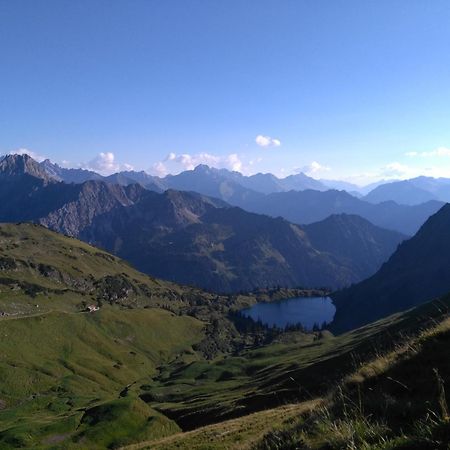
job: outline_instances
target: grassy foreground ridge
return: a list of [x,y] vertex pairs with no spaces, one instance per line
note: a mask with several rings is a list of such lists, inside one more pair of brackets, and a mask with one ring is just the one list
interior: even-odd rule
[[[268,334],[267,330],[238,331],[228,313],[254,302],[257,295],[268,300],[277,296],[264,292],[249,296],[221,296],[145,276],[116,257],[78,241],[30,224],[0,226],[0,449],[26,448],[55,449],[155,448],[160,449],[190,448],[321,449],[445,449],[450,439],[446,387],[450,378],[448,351],[450,328],[448,296],[336,337],[327,331],[311,333],[295,332]],[[99,307],[98,312],[86,312],[89,305]]]

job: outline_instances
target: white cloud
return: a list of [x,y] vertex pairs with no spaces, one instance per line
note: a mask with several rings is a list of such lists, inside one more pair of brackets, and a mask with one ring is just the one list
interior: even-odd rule
[[264,148],[273,147],[277,147],[281,146],[281,141],[278,139],[263,135],[257,135],[255,139],[256,144]]
[[328,172],[332,169],[330,167],[324,166],[322,165],[316,161],[312,161],[311,163],[307,165],[300,168],[295,169],[295,172],[298,173],[302,172],[308,175],[313,175],[322,172]]
[[413,151],[405,153],[406,156],[413,157],[426,157],[430,158],[431,157],[450,157],[450,148],[441,146],[431,151],[425,152],[421,152]]
[[104,172],[111,171],[115,170],[117,166],[115,162],[115,155],[111,152],[104,152],[106,153],[101,152],[89,163],[91,168]]
[[82,168],[94,171],[99,173],[103,175],[107,175],[124,170],[131,170],[134,168],[129,164],[123,164],[117,163],[115,157],[114,153],[110,152],[101,152],[93,159],[89,163],[81,165]]
[[171,151],[164,160],[154,163],[149,172],[159,176],[164,176],[170,173],[175,174],[187,170],[192,170],[199,165],[204,164],[216,168],[224,168],[230,170],[241,172],[246,172],[246,167],[241,158],[237,153],[233,153],[226,155],[216,155],[205,152],[194,154],[182,153],[184,154],[177,154]]
[[226,163],[231,170],[239,172],[241,172],[243,167],[243,164],[238,155],[239,154],[234,153],[229,155],[225,158]]
[[163,162],[157,162],[153,164],[151,169],[150,170],[150,171],[152,174],[157,176],[162,177],[166,176],[168,174],[168,170],[166,166]]
[[35,160],[39,162],[45,161],[46,157],[38,154],[32,151],[25,148],[21,148],[19,149],[15,150],[8,153],[9,154],[13,154],[22,155],[26,154],[28,155]]

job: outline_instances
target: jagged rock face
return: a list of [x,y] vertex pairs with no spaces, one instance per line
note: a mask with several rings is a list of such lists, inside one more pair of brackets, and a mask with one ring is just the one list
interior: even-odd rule
[[48,213],[49,209],[59,202],[61,204],[67,201],[69,192],[67,188],[61,184],[59,187],[57,182],[49,177],[41,168],[38,163],[27,155],[8,155],[0,160],[0,221],[6,222],[19,221],[28,221],[45,214]]
[[29,156],[25,154],[23,155],[12,154],[4,156],[0,161],[0,179],[4,180],[9,178],[13,178],[29,176],[47,182],[51,180],[51,178],[39,164]]
[[337,311],[334,324],[335,331],[344,331],[370,322],[398,311],[407,309],[442,295],[450,291],[450,204],[447,204],[434,215],[429,218],[414,237],[402,243],[391,257],[376,274],[356,285],[337,293],[333,297],[337,306]]
[[60,207],[50,212],[44,217],[40,217],[37,221],[41,224],[49,228],[63,233],[67,235],[75,237],[80,235],[84,229],[90,225],[95,217],[106,213],[116,208],[123,206],[129,206],[139,199],[147,191],[136,185],[124,186],[113,185],[102,182],[94,181],[89,181],[80,185],[73,185],[74,198]]
[[46,172],[48,176],[58,181],[62,181],[66,183],[83,183],[87,181],[94,180],[100,180],[104,178],[99,174],[95,172],[88,170],[83,169],[63,168],[58,165],[51,162],[51,161],[47,159],[40,163],[41,168]]
[[143,171],[138,172],[136,171],[124,171],[109,176],[104,178],[104,180],[110,183],[124,185],[124,186],[137,183],[149,190],[157,192],[163,192],[167,187],[163,180],[157,177],[149,175]]
[[96,215],[103,214],[118,206],[129,206],[147,192],[139,185],[120,186],[98,181],[88,181],[82,184],[68,184],[52,179],[39,164],[27,155],[8,155],[0,161],[0,221],[8,222],[27,221],[36,221],[50,228],[71,236],[78,236],[84,228],[90,224]]

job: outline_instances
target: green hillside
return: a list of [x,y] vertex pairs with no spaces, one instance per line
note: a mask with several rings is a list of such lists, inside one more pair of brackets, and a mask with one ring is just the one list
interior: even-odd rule
[[[157,374],[158,367],[171,361],[197,358],[191,346],[203,340],[205,324],[193,317],[173,313],[157,306],[181,308],[191,294],[206,302],[207,295],[142,275],[117,258],[73,239],[56,234],[37,225],[0,225],[0,300],[2,315],[0,319],[0,448],[50,447],[69,437],[74,447],[83,448],[87,441],[90,448],[102,448],[113,443],[124,442],[131,436],[135,439],[164,435],[178,429],[177,425],[150,408],[135,395],[125,396],[127,386]],[[86,305],[97,305],[101,308],[93,313],[86,312]]]
[[[255,376],[254,390],[271,389],[273,397],[284,393],[275,380],[283,378],[292,380],[291,391],[278,406],[268,409],[267,397],[263,405],[251,404],[260,411],[163,438],[123,447],[127,450],[148,449],[170,450],[194,448],[204,450],[235,449],[278,450],[360,450],[426,450],[447,449],[450,441],[450,424],[448,404],[450,397],[446,388],[450,382],[450,361],[448,357],[448,348],[450,336],[450,295],[416,309],[389,318],[349,334],[330,340],[322,352],[318,351],[303,359],[306,348],[272,347],[272,352],[264,351],[266,359],[265,383]],[[241,382],[228,386],[220,392],[211,391],[209,404],[224,404],[232,398],[236,401],[235,410],[241,405],[252,399],[252,394],[249,390],[250,375],[246,385]],[[198,397],[209,399],[205,392],[202,396],[194,390],[190,404],[193,410],[202,411],[202,407],[194,402]],[[315,378],[318,383],[322,379],[328,379],[329,385],[320,392],[313,389]],[[245,358],[248,370],[251,359],[259,360],[260,354],[249,353]],[[287,398],[297,399],[297,403],[287,404]],[[212,411],[204,410],[202,414],[209,415]],[[310,371],[309,383],[305,376]]]
[[[141,398],[143,391],[169,367],[180,366],[234,352],[239,348],[252,345],[256,336],[239,334],[227,315],[228,310],[254,303],[257,296],[269,300],[272,296],[296,295],[296,291],[262,291],[252,296],[220,296],[152,278],[137,271],[118,258],[74,239],[31,224],[1,224],[0,232],[0,448],[113,448],[124,444],[167,435],[180,430],[176,422],[157,411]],[[88,313],[89,305],[99,309]]]
[[[448,450],[450,443],[450,423],[448,386],[450,382],[450,361],[448,357],[448,348],[450,341],[450,321],[448,317],[441,322],[425,330],[416,337],[406,340],[393,351],[383,354],[364,364],[348,376],[331,392],[325,403],[309,414],[300,416],[269,433],[253,447],[258,450],[279,449],[337,450],[346,449],[385,450]],[[185,448],[181,445],[176,448]]]
[[292,337],[293,342],[289,342],[288,337],[282,341],[211,362],[196,361],[186,365],[173,364],[164,369],[152,385],[146,386],[142,396],[150,404],[176,420],[185,430],[294,401],[302,401],[326,395],[329,389],[354,369],[358,361],[365,361],[393,348],[407,336],[443,317],[442,307],[447,312],[450,302],[449,297],[442,303],[430,304],[403,314],[398,314],[365,327],[334,338],[326,332]]
[[[158,366],[175,358],[182,358],[193,353],[191,346],[202,338],[202,324],[195,319],[175,316],[168,312],[156,309],[142,310],[120,310],[105,306],[103,311],[93,314],[86,313],[50,312],[35,317],[3,319],[0,324],[2,337],[0,348],[2,359],[0,366],[0,397],[3,409],[0,413],[0,422],[3,431],[0,435],[0,443],[23,448],[39,442],[51,442],[53,436],[73,432],[76,424],[78,438],[84,436],[84,428],[93,437],[89,417],[97,413],[94,428],[101,427],[104,420],[110,421],[108,408],[122,409],[121,414],[140,413],[143,423],[149,408],[137,398],[120,399],[120,394],[128,385],[155,374]],[[111,436],[106,432],[104,437],[93,442],[106,443],[115,442],[119,436]],[[134,434],[136,430],[125,428],[126,422],[122,431],[124,437]],[[95,413],[95,408],[104,408],[99,412]],[[142,426],[142,433],[146,433],[146,427]],[[170,424],[169,429],[176,428],[174,424]]]
[[[442,410],[446,395],[442,387],[450,377],[446,355],[450,296],[335,337],[326,331],[306,334],[301,332],[271,333],[257,328],[246,334],[239,332],[227,314],[262,297],[268,301],[281,295],[296,295],[293,291],[262,291],[250,296],[221,296],[151,278],[138,272],[119,259],[86,244],[31,224],[9,225],[0,226],[0,448],[76,449],[135,448],[208,448],[318,448],[402,448],[381,446],[383,433],[394,443],[418,439],[420,424],[425,422],[421,434],[434,436],[435,429],[446,431]],[[400,432],[410,418],[416,429],[408,428],[405,437]],[[356,445],[352,447],[341,446],[350,433]],[[401,386],[409,386],[411,373],[417,385],[403,392]],[[344,411],[339,398],[349,399]],[[87,306],[99,307],[95,312],[87,312]]]

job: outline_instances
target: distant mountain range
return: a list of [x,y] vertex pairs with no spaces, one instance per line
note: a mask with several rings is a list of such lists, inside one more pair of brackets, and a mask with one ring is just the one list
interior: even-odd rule
[[382,184],[374,189],[365,196],[364,200],[374,203],[380,203],[385,201],[392,200],[400,204],[411,205],[415,205],[432,200],[436,200],[446,202],[450,202],[450,179],[444,178],[434,178],[421,176],[413,179]]
[[[301,173],[281,179],[269,173],[264,174],[260,173],[250,176],[245,176],[240,173],[223,169],[212,168],[206,165],[199,165],[193,170],[184,171],[177,175],[169,175],[163,178],[150,175],[143,171],[129,171],[121,172],[108,176],[103,176],[95,172],[84,169],[71,169],[63,168],[47,159],[39,164],[42,168],[51,178],[68,183],[80,183],[90,180],[102,180],[108,182],[124,184],[138,183],[153,190],[175,189],[180,190],[196,190],[196,187],[203,190],[211,189],[209,194],[218,197],[227,196],[227,190],[232,190],[239,186],[263,194],[293,190],[315,189],[323,191],[329,189],[328,182],[322,182],[306,175]],[[351,185],[352,189],[357,186]]]
[[193,170],[188,170],[176,175],[168,175],[163,178],[150,175],[143,171],[129,171],[119,172],[109,176],[103,176],[93,171],[82,169],[71,169],[60,167],[47,159],[40,164],[41,168],[45,171],[50,178],[67,183],[81,183],[91,180],[100,180],[115,184],[126,185],[138,183],[147,189],[159,192],[169,189],[192,191],[219,198],[237,206],[247,207],[247,204],[267,194],[309,190],[321,191],[334,190],[345,191],[353,196],[374,204],[393,201],[401,205],[417,205],[433,200],[443,202],[450,201],[450,179],[443,178],[419,177],[408,180],[398,181],[390,181],[382,180],[362,187],[345,181],[324,179],[318,180],[301,173],[283,178],[279,178],[269,173],[260,173],[250,176],[245,176],[237,172],[200,165]]
[[434,215],[429,218],[414,237],[402,243],[396,251],[377,273],[368,279],[333,295],[337,308],[336,316],[332,326],[334,331],[342,332],[368,323],[398,311],[402,311],[449,292],[450,288],[450,205],[446,204]]
[[[107,183],[125,186],[138,183],[145,189],[160,192],[169,189],[197,192],[204,195],[221,199],[234,206],[238,206],[248,211],[275,217],[279,216],[298,224],[307,224],[322,220],[333,214],[342,214],[358,215],[381,227],[412,236],[430,215],[436,212],[443,204],[434,193],[415,197],[416,201],[407,202],[399,196],[389,195],[377,198],[377,192],[385,190],[392,185],[397,185],[405,182],[383,184],[375,183],[357,191],[357,185],[331,180],[316,180],[302,173],[280,179],[271,174],[258,174],[247,177],[237,172],[200,165],[193,170],[185,171],[177,175],[169,175],[164,178],[155,177],[143,172],[127,171],[104,177],[94,172],[81,169],[64,169],[47,160],[39,164],[50,178],[68,183],[79,183],[89,180],[103,181]],[[440,191],[436,186],[445,185],[445,179],[430,179],[425,183],[423,177],[415,182],[432,189],[436,192],[446,191],[443,187]],[[362,194],[373,188],[372,192],[362,198]]]
[[[430,215],[435,213],[444,203],[436,200],[430,200],[420,204],[408,205],[399,204],[393,201],[387,201],[375,204],[359,198],[343,190],[327,189],[323,184],[303,174],[294,175],[281,180],[269,174],[246,177],[235,172],[230,172],[224,169],[216,169],[205,166],[198,166],[195,170],[183,172],[175,176],[168,176],[163,180],[173,189],[198,192],[202,194],[222,199],[233,205],[256,213],[269,215],[275,217],[279,216],[298,224],[307,224],[322,220],[333,214],[344,214],[358,215],[381,227],[397,231],[404,234],[413,235]],[[265,179],[265,188],[263,193],[262,180]]]
[[[327,286],[333,288],[345,286],[372,274],[405,237],[399,233],[381,229],[359,217],[349,216],[331,217],[322,223],[301,227],[285,220],[252,213],[233,207],[221,200],[195,193],[170,190],[160,193],[148,190],[138,184],[122,185],[93,179],[79,184],[61,182],[49,177],[40,165],[27,156],[11,155],[0,161],[0,222],[34,221],[59,232],[86,240],[120,255],[145,272],[168,279],[220,291],[235,291],[275,285],[290,286]],[[342,246],[349,248],[342,252]]]
[[330,215],[343,213],[361,216],[376,225],[388,229],[395,230],[404,234],[413,235],[430,215],[434,213],[442,207],[443,203],[434,200],[418,205],[400,205],[392,201],[385,202],[377,204],[373,204],[357,198],[344,191],[330,190],[323,192],[311,190],[294,191],[270,194],[250,201],[243,201],[238,205],[250,211],[275,217],[280,216],[294,223],[306,224],[322,220]]

